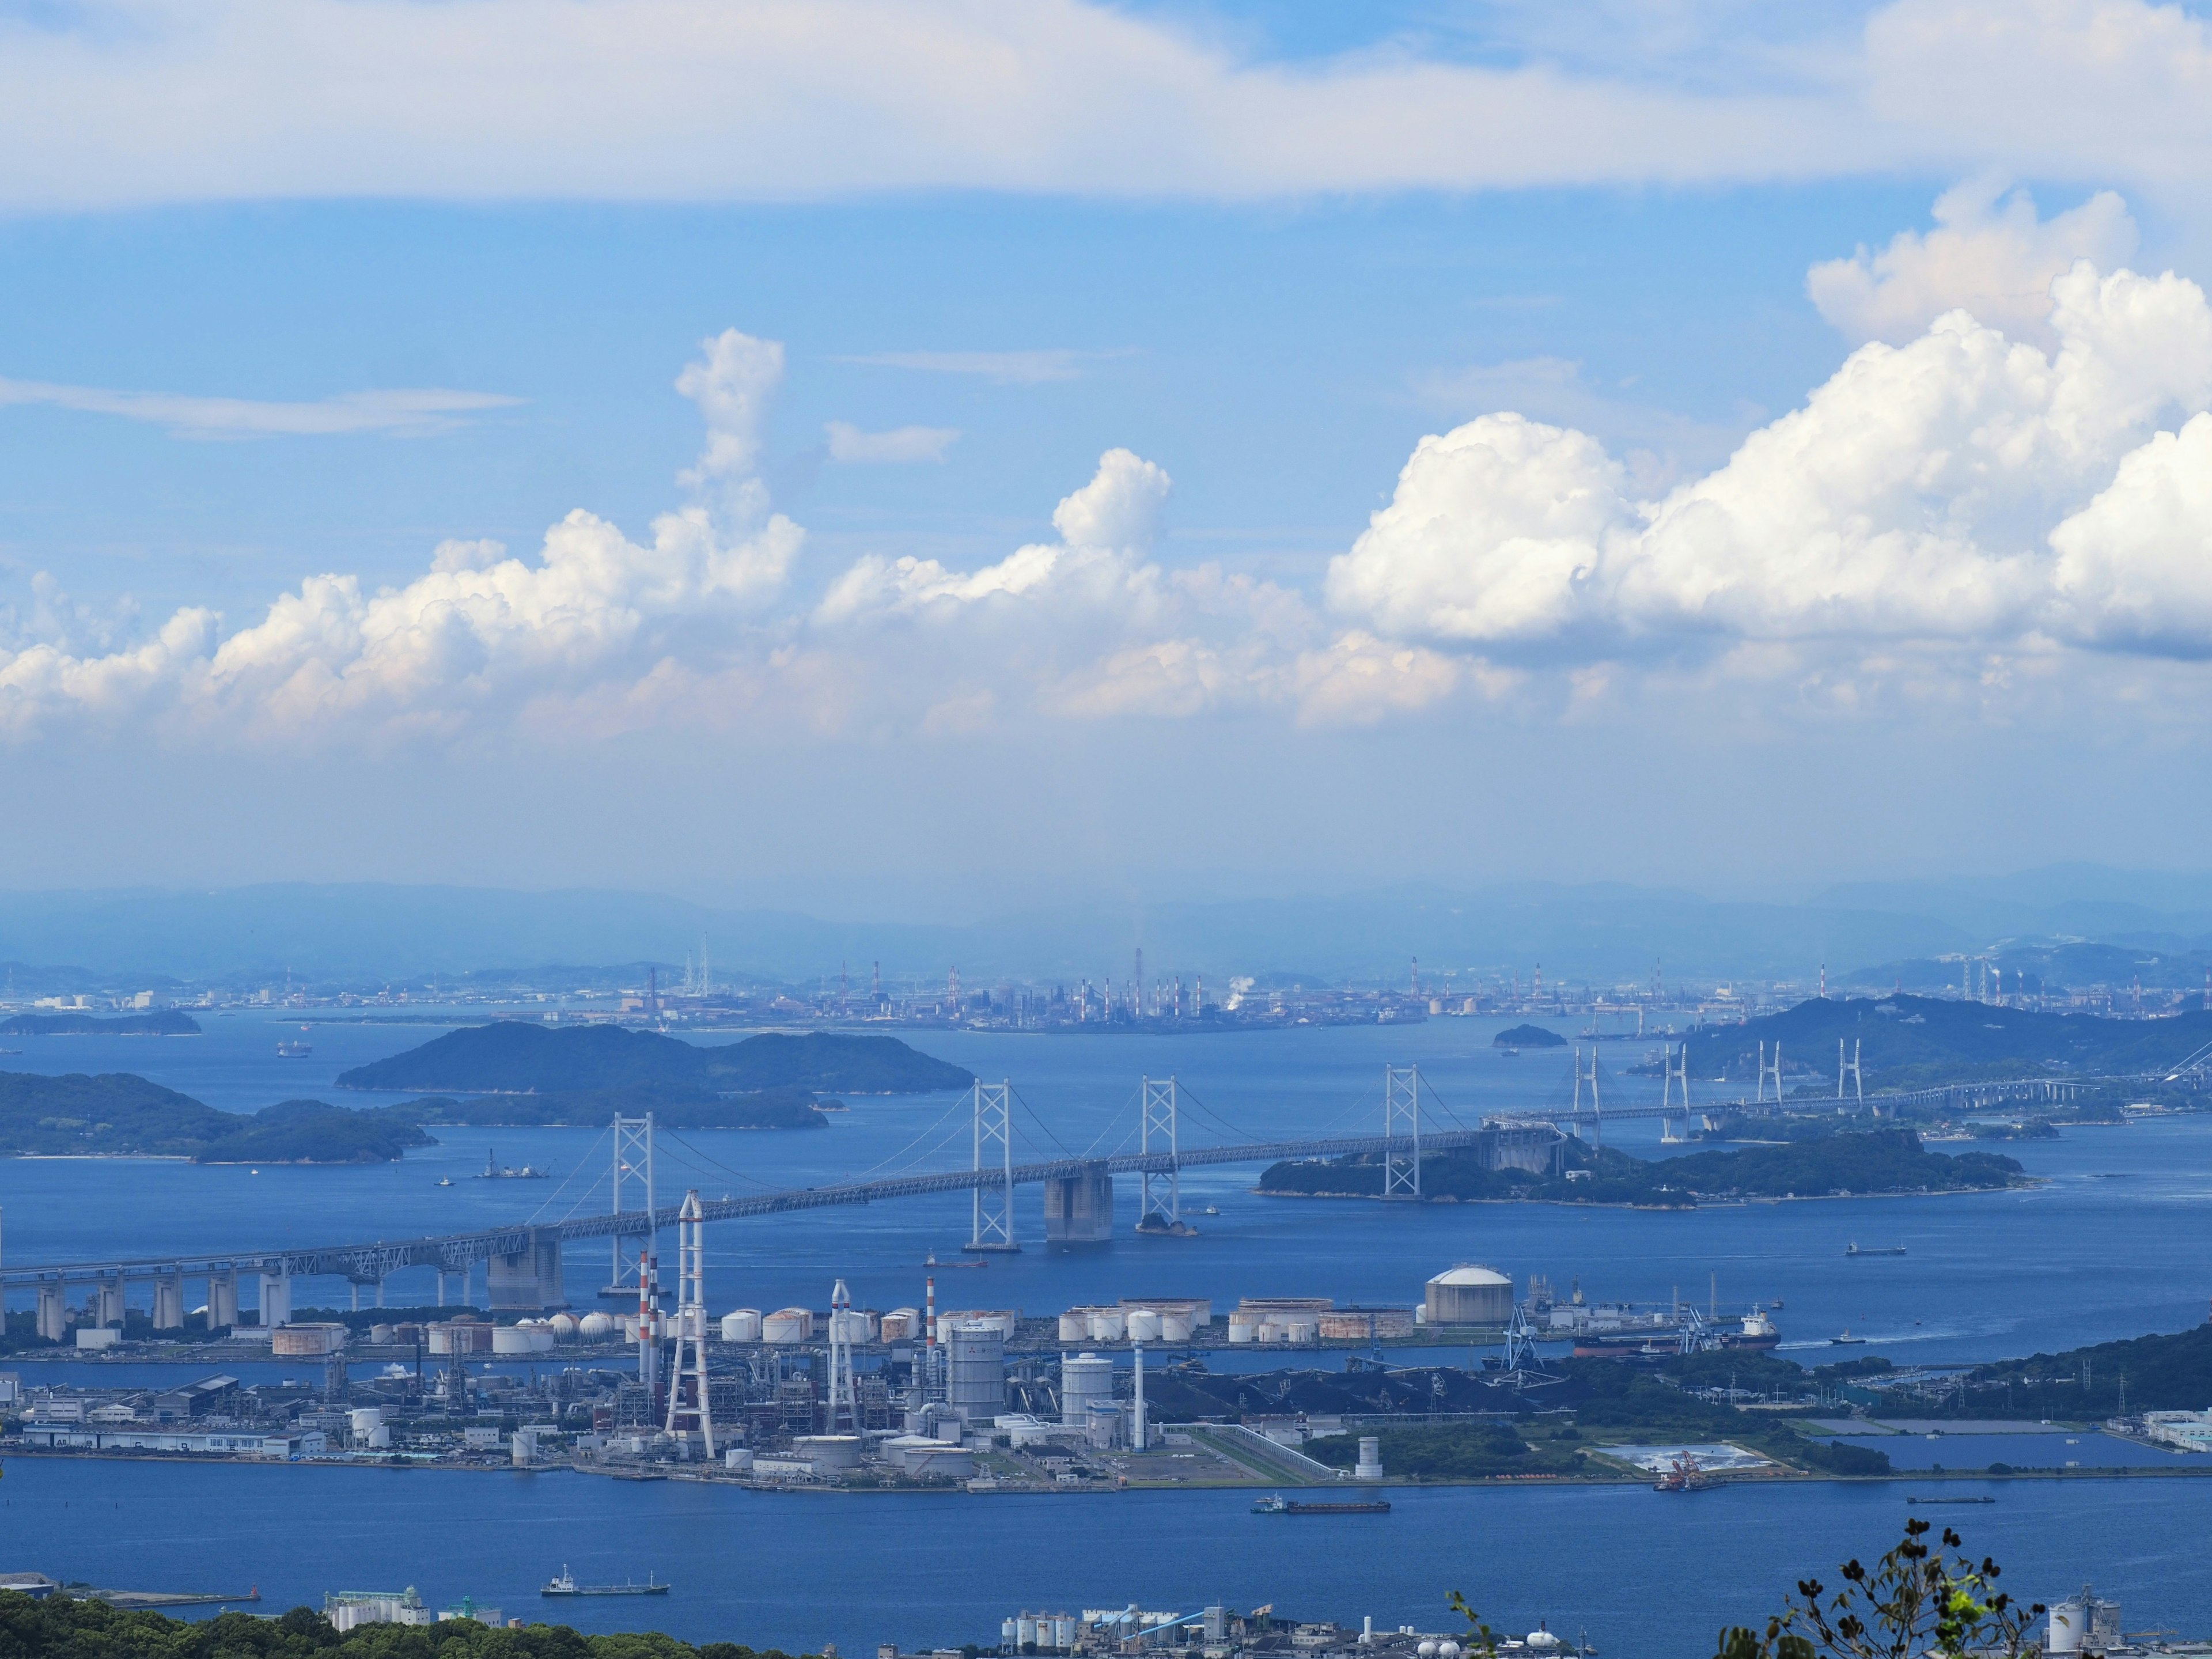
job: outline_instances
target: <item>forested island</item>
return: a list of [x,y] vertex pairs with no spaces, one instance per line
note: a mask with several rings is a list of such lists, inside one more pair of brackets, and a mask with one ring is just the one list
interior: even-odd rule
[[1492,1039],[1492,1046],[1498,1048],[1554,1048],[1566,1045],[1567,1039],[1547,1028],[1528,1024],[1524,1024],[1501,1031]]
[[0,1036],[190,1036],[201,1034],[203,1029],[191,1016],[176,1010],[162,1010],[105,1018],[82,1012],[34,1013],[15,1015],[0,1022]]
[[[1770,1199],[1959,1192],[1996,1189],[2027,1183],[2023,1166],[2008,1157],[1977,1151],[1948,1155],[1928,1151],[1912,1128],[1897,1127],[1826,1135],[1782,1146],[1748,1147],[1649,1161],[1569,1138],[1562,1144],[1557,1171],[1484,1168],[1474,1149],[1427,1152],[1422,1159],[1421,1186],[1425,1201],[1521,1200],[1654,1207],[1691,1207],[1701,1200]],[[1257,1190],[1271,1195],[1380,1198],[1383,1171],[1379,1154],[1359,1153],[1331,1159],[1278,1163],[1263,1172]]]
[[0,1073],[0,1154],[48,1156],[161,1156],[189,1158],[202,1163],[352,1163],[395,1160],[410,1146],[433,1144],[418,1113],[407,1107],[356,1111],[314,1101],[289,1100],[252,1115],[226,1113],[131,1073],[67,1074]]
[[823,1033],[759,1035],[732,1044],[703,1047],[657,1033],[605,1025],[554,1027],[507,1019],[451,1032],[394,1057],[349,1069],[337,1079],[339,1088],[450,1095],[573,1093],[608,1090],[659,1091],[697,1096],[794,1089],[853,1094],[921,1093],[968,1087],[974,1075],[890,1036]]

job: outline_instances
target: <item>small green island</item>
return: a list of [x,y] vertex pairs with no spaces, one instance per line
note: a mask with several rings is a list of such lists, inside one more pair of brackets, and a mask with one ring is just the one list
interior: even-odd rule
[[122,1156],[187,1158],[200,1163],[357,1163],[396,1160],[410,1146],[434,1144],[417,1115],[404,1108],[356,1111],[314,1101],[289,1100],[250,1115],[225,1112],[132,1073],[64,1074],[0,1073],[0,1154],[51,1157]]
[[[2030,1184],[2022,1165],[2009,1157],[1978,1151],[1949,1154],[1929,1152],[1911,1127],[1898,1127],[1829,1134],[1781,1145],[1701,1152],[1673,1158],[1644,1159],[1567,1137],[1550,1170],[1486,1169],[1475,1149],[1426,1152],[1422,1160],[1422,1195],[1425,1201],[1531,1201],[1669,1208],[1691,1208],[1701,1200],[1780,1199],[1986,1191]],[[1282,1162],[1268,1167],[1257,1185],[1261,1194],[1286,1196],[1381,1198],[1383,1171],[1379,1154],[1359,1153],[1324,1160]]]
[[0,1022],[0,1036],[191,1036],[202,1034],[203,1028],[188,1014],[172,1009],[131,1013],[111,1018],[76,1012],[17,1014]]
[[1525,1023],[1500,1031],[1492,1040],[1492,1046],[1500,1048],[1544,1048],[1566,1046],[1567,1039],[1547,1028]]

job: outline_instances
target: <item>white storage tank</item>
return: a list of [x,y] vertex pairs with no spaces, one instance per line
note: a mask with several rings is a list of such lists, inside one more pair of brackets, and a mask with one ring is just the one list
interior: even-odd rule
[[380,1407],[354,1408],[349,1413],[349,1433],[355,1441],[364,1443],[384,1424],[383,1408]]
[[920,1330],[921,1316],[916,1309],[902,1308],[891,1310],[883,1316],[878,1327],[879,1339],[885,1343],[900,1343],[916,1340],[921,1334]]
[[370,1326],[368,1334],[368,1341],[374,1345],[390,1345],[397,1342],[397,1331],[393,1324],[380,1323]]
[[1510,1277],[1480,1264],[1462,1264],[1431,1279],[1425,1287],[1425,1323],[1431,1326],[1504,1326],[1511,1321],[1515,1299],[1513,1281]]
[[1063,1425],[1080,1429],[1087,1427],[1090,1412],[1094,1404],[1112,1405],[1114,1396],[1113,1363],[1109,1358],[1087,1352],[1062,1359],[1060,1398]]
[[861,1455],[861,1441],[859,1437],[849,1435],[796,1436],[792,1441],[795,1456],[814,1462],[817,1469],[850,1469],[857,1467]]
[[576,1317],[566,1312],[555,1314],[549,1322],[558,1340],[568,1341],[576,1338],[580,1323]]
[[1291,1318],[1283,1322],[1284,1340],[1294,1344],[1310,1344],[1317,1341],[1319,1337],[1318,1320]]
[[996,1325],[977,1322],[964,1322],[952,1325],[945,1336],[948,1351],[947,1404],[968,1420],[994,1417],[1005,1409],[1006,1394],[1003,1336]]
[[741,1309],[725,1315],[719,1324],[722,1341],[735,1343],[754,1343],[762,1340],[763,1317],[758,1310]]
[[1074,1648],[1077,1620],[1071,1615],[1054,1615],[1052,1621],[1053,1635],[1050,1645],[1056,1650],[1066,1651]]
[[750,1473],[753,1462],[753,1451],[747,1448],[730,1448],[724,1452],[724,1461],[726,1468],[737,1473]]
[[1192,1318],[1188,1312],[1162,1310],[1159,1315],[1160,1327],[1159,1336],[1162,1340],[1170,1343],[1188,1342],[1194,1335],[1194,1326]]
[[1158,1341],[1161,1338],[1162,1324],[1161,1316],[1157,1311],[1147,1309],[1134,1309],[1127,1311],[1126,1317],[1127,1335],[1131,1341]]
[[492,1351],[495,1355],[506,1356],[526,1355],[533,1351],[531,1329],[520,1326],[495,1328],[492,1338]]
[[827,1334],[831,1340],[839,1340],[850,1344],[866,1344],[873,1340],[873,1319],[866,1312],[855,1310],[833,1310],[829,1318]]
[[1081,1342],[1090,1340],[1091,1310],[1080,1308],[1067,1310],[1058,1317],[1058,1340],[1063,1343]]
[[603,1311],[592,1311],[586,1315],[578,1322],[577,1334],[585,1341],[599,1342],[610,1340],[617,1333],[617,1322]]
[[1088,1334],[1091,1340],[1107,1342],[1118,1342],[1126,1339],[1127,1322],[1120,1309],[1099,1309],[1090,1313]]
[[1278,1344],[1285,1341],[1287,1328],[1279,1320],[1269,1318],[1260,1321],[1254,1333],[1254,1340],[1261,1344]]
[[811,1340],[813,1335],[813,1319],[811,1312],[804,1309],[787,1308],[768,1315],[763,1319],[763,1340],[769,1344],[792,1345]]
[[1227,1334],[1231,1344],[1249,1344],[1257,1340],[1262,1316],[1255,1313],[1242,1310],[1230,1312],[1227,1321]]

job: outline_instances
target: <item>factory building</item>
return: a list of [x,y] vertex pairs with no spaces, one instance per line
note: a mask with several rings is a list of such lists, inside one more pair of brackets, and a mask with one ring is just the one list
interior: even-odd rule
[[1431,1278],[1425,1286],[1425,1322],[1432,1326],[1504,1326],[1511,1320],[1515,1304],[1514,1285],[1510,1277],[1479,1264],[1461,1264]]

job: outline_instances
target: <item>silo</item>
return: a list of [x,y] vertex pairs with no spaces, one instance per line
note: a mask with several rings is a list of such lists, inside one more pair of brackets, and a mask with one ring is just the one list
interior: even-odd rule
[[1110,1406],[1113,1400],[1113,1361],[1096,1354],[1087,1352],[1062,1360],[1060,1398],[1063,1425],[1073,1428],[1087,1428],[1091,1407],[1097,1402]]
[[1425,1322],[1431,1326],[1504,1326],[1511,1321],[1514,1305],[1514,1285],[1510,1276],[1478,1264],[1462,1264],[1429,1279],[1425,1288]]
[[1003,1337],[998,1327],[976,1322],[952,1324],[948,1334],[947,1403],[969,1419],[995,1417],[1005,1410],[1006,1389],[1003,1354]]
[[1255,1341],[1262,1319],[1258,1314],[1237,1310],[1228,1316],[1227,1328],[1228,1340],[1232,1344],[1246,1344]]
[[725,1315],[720,1322],[720,1334],[722,1341],[736,1343],[753,1343],[762,1340],[763,1316],[757,1310],[741,1309]]

